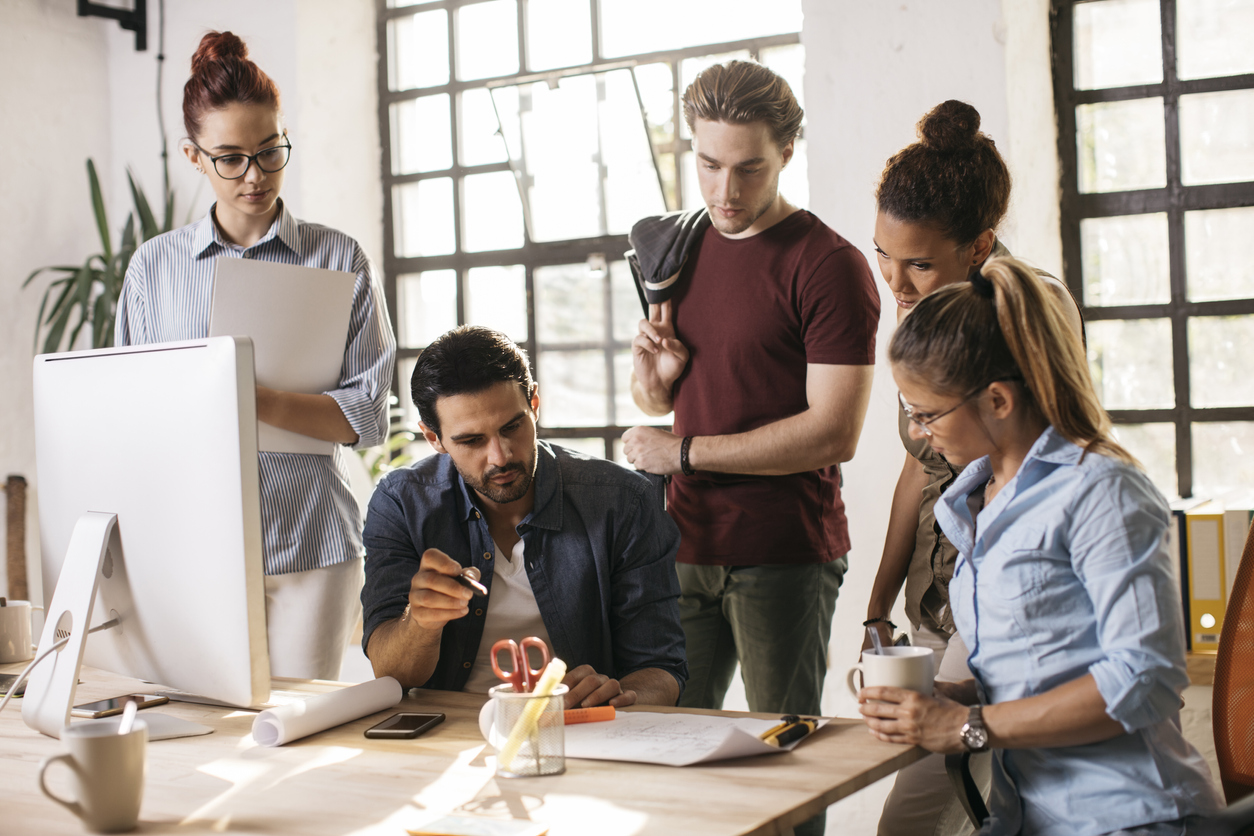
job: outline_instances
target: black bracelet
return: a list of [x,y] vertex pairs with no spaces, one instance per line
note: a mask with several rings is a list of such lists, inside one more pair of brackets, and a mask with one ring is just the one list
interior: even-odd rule
[[687,476],[695,476],[695,471],[691,466],[689,460],[689,455],[691,444],[693,440],[693,436],[685,436],[681,442],[680,457],[680,462],[681,472]]
[[889,619],[885,617],[877,617],[866,620],[862,623],[864,627],[870,627],[872,624],[881,623],[887,624],[890,629],[893,630],[897,629],[897,625]]

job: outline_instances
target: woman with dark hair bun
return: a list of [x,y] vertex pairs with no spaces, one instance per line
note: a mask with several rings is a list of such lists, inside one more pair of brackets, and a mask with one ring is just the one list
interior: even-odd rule
[[893,336],[888,355],[912,439],[924,439],[962,471],[935,505],[935,518],[960,553],[948,590],[957,629],[970,649],[971,676],[961,682],[936,682],[933,696],[893,687],[867,687],[860,692],[861,710],[873,735],[884,741],[919,745],[935,753],[992,752],[990,815],[980,833],[990,836],[1180,836],[1223,807],[1204,759],[1180,733],[1180,694],[1188,684],[1183,616],[1165,535],[1171,519],[1168,504],[1129,453],[1114,440],[1090,377],[1084,348],[1055,292],[1025,264],[1009,258],[994,258],[969,280],[944,287],[921,299]]
[[348,481],[345,450],[381,444],[387,432],[387,402],[394,369],[395,346],[378,272],[357,242],[341,232],[294,218],[279,196],[293,146],[283,124],[278,87],[249,57],[244,43],[231,32],[208,32],[192,58],[192,73],[184,88],[183,114],[187,136],[182,148],[189,161],[207,180],[217,200],[202,220],[144,242],[131,259],[117,311],[115,344],[132,345],[207,337],[215,262],[219,258],[247,258],[350,272],[356,279],[340,381],[334,390],[313,395],[256,387],[258,421],[335,444],[332,456],[260,452],[259,464],[268,639],[273,676],[338,679],[343,653],[360,612],[358,597],[363,580],[362,520]]
[[[967,103],[949,99],[935,107],[918,124],[919,140],[889,158],[879,183],[874,241],[879,268],[895,299],[899,323],[924,296],[944,286],[965,281],[991,257],[1010,255],[995,234],[1009,207],[1011,175],[992,139],[980,130],[980,113]],[[931,448],[926,437],[911,438],[906,414],[899,411],[899,432],[907,454],[893,497],[883,553],[868,604],[866,627],[878,631],[884,644],[893,642],[891,613],[903,584],[912,643],[934,649],[938,681],[968,680],[967,650],[955,630],[947,591],[958,553],[935,522],[933,505],[962,469]],[[970,831],[944,770],[943,758],[932,757],[902,770],[885,805],[879,828],[879,836],[895,836],[934,831],[939,824],[957,821],[957,828],[941,828],[955,834]],[[1041,273],[1049,289],[1061,302],[1073,327],[1083,333],[1079,311],[1068,290],[1054,278]],[[975,772],[983,779],[985,765],[977,760]]]

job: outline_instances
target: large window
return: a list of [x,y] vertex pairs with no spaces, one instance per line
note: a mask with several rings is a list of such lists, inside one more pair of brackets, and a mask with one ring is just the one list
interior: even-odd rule
[[1144,462],[1155,481],[1168,495],[1213,495],[1232,488],[1254,485],[1254,300],[1254,260],[1248,255],[1254,232],[1254,0],[1054,0],[1054,73],[1062,164],[1062,234],[1065,278],[1084,306],[1091,373],[1121,441]]
[[[540,435],[596,455],[620,459],[619,437],[630,425],[671,421],[643,416],[630,397],[631,344],[642,311],[624,258],[630,226],[642,216],[701,205],[689,134],[680,110],[680,96],[697,71],[730,58],[756,59],[779,72],[802,98],[803,51],[799,43],[800,0],[780,0],[764,15],[757,0],[443,0],[413,3],[394,0],[379,5],[380,119],[383,140],[386,291],[398,338],[398,392],[409,422],[418,422],[407,393],[414,359],[430,340],[459,323],[480,324],[502,330],[528,349],[541,390]],[[780,184],[793,203],[808,203],[804,137]]]

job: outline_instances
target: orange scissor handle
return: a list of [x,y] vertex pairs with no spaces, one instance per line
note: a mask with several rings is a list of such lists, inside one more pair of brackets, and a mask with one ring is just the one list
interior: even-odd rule
[[[512,685],[516,692],[530,692],[551,658],[546,642],[534,636],[525,638],[520,643],[510,639],[502,639],[493,644],[491,655],[491,662],[493,670],[497,677]],[[541,659],[539,668],[531,668],[529,650],[533,648],[539,651]],[[499,655],[501,651],[508,651],[510,658],[511,669],[505,670],[500,666]]]

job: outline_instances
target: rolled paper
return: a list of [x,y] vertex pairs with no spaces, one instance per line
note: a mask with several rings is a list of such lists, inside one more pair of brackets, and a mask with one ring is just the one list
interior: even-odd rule
[[391,677],[383,677],[368,682],[312,697],[302,701],[264,710],[255,718],[252,730],[253,739],[261,745],[270,747],[283,745],[290,742],[395,706],[400,702],[404,692],[397,680]]
[[498,764],[508,771],[523,742],[535,732],[539,718],[549,703],[548,697],[562,680],[566,673],[566,665],[562,660],[554,658],[550,662],[536,685],[533,694],[535,698],[529,701],[518,721],[516,722],[498,756]]

